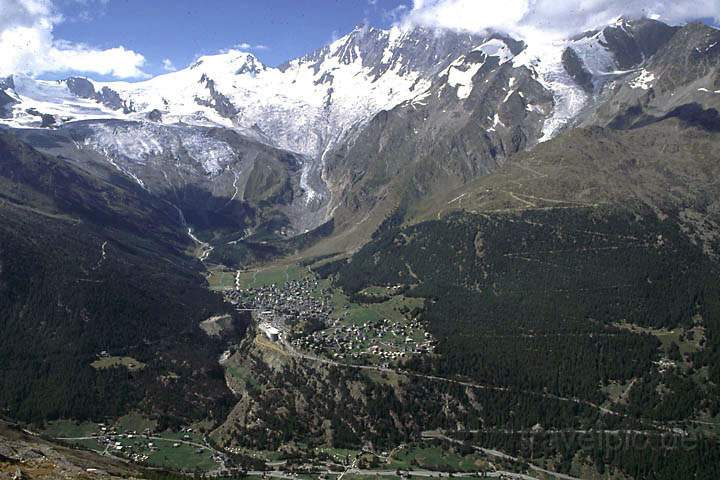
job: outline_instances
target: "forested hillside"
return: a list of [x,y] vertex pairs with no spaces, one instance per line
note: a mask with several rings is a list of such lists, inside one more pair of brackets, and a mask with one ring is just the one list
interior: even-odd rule
[[[711,154],[714,137],[703,134],[704,127],[673,118],[623,133],[600,129],[570,131],[469,185],[397,211],[351,259],[328,263],[317,269],[318,274],[329,277],[349,295],[359,294],[370,287],[402,287],[403,295],[424,298],[425,308],[419,317],[438,341],[434,354],[410,359],[405,364],[410,371],[428,375],[464,379],[514,391],[579,399],[611,409],[646,426],[692,425],[720,414],[720,373],[717,356],[720,349],[720,289],[715,231],[717,159]],[[595,459],[597,467],[612,465],[637,478],[673,478],[677,475],[697,475],[706,479],[712,472],[693,460],[695,452],[672,446],[667,456],[659,443],[649,443],[648,455],[636,456],[599,447],[593,450],[548,434],[536,433],[532,441],[563,458],[567,470],[578,451]],[[486,416],[480,434],[458,437],[534,457],[527,435],[486,431],[490,421]],[[553,410],[547,410],[537,424],[548,430],[563,424]],[[718,454],[714,441],[701,440],[701,448],[709,458]],[[522,419],[527,411],[512,410]],[[512,420],[505,424],[523,428]]]
[[[203,417],[229,399],[221,371],[215,360],[221,346],[204,335],[196,325],[205,318],[227,310],[220,297],[207,291],[199,263],[184,253],[191,244],[182,231],[173,208],[154,199],[128,181],[118,177],[115,184],[92,178],[60,159],[43,156],[7,134],[0,138],[2,201],[0,211],[0,335],[5,339],[0,346],[0,363],[4,365],[0,391],[1,410],[16,418],[37,421],[55,418],[100,418],[119,415],[133,406],[144,405],[149,411],[165,411],[168,416]],[[112,357],[130,357],[145,368],[92,368],[101,351]],[[202,401],[189,392],[188,384],[203,384],[208,394]]]

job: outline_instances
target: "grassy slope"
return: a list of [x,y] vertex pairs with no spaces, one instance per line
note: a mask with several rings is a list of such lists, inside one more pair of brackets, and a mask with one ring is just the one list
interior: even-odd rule
[[717,150],[720,146],[720,138],[697,128],[688,128],[680,121],[671,119],[633,131],[618,131],[596,128],[572,130],[515,158],[490,175],[478,178],[465,186],[428,199],[413,208],[413,222],[439,218],[453,211],[513,213],[525,210],[563,208],[596,208],[609,205],[622,205],[626,202],[641,203],[657,211],[705,208],[705,213],[714,213],[720,188],[716,182],[719,172],[717,168]]

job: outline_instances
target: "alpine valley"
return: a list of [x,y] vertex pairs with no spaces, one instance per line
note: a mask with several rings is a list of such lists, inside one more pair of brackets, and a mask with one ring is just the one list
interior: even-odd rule
[[720,479],[720,30],[701,23],[673,26],[648,18],[622,19],[559,42],[539,35],[518,39],[494,31],[480,35],[406,26],[382,30],[363,25],[320,49],[273,68],[239,49],[201,57],[187,68],[138,82],[103,82],[75,76],[55,82],[17,73],[0,80],[0,439],[0,478],[182,478],[189,474],[235,478],[266,475],[282,478],[475,477],[564,479]]

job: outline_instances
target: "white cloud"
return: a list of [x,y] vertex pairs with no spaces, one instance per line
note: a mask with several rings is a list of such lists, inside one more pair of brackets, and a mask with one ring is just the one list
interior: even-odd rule
[[104,49],[98,49],[88,45],[70,42],[55,38],[53,34],[54,26],[64,20],[51,0],[0,0],[0,64],[0,75],[4,76],[15,73],[24,73],[35,75],[51,72],[85,72],[124,78],[148,77],[142,70],[145,61],[143,55],[120,46]]
[[396,7],[392,9],[388,10],[383,10],[383,18],[390,21],[394,23],[398,23],[407,15],[409,10],[409,5],[401,4]]
[[237,49],[242,51],[253,50],[268,50],[270,47],[266,45],[262,44],[256,44],[254,45],[247,42],[242,42],[233,46],[232,48]]
[[177,69],[173,62],[168,58],[164,58],[162,62],[164,71],[176,71]]
[[649,16],[672,24],[676,24],[701,18],[713,18],[720,22],[720,0],[414,0],[412,10],[401,21],[406,23],[478,33],[491,29],[516,34],[528,29],[538,30],[557,35],[568,35],[591,29],[611,22],[622,16],[632,17]]

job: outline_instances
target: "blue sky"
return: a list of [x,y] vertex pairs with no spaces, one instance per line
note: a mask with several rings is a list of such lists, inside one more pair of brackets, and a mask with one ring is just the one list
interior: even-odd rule
[[197,55],[211,53],[243,43],[250,45],[262,62],[273,66],[311,51],[350,31],[357,24],[365,21],[374,26],[388,27],[392,22],[391,14],[398,6],[411,4],[408,0],[225,0],[112,0],[107,2],[86,0],[63,0],[57,4],[65,20],[54,27],[54,37],[70,41],[105,48],[121,45],[144,55],[147,62],[143,70],[151,75],[164,72],[162,61],[168,57],[178,69],[188,65]]

